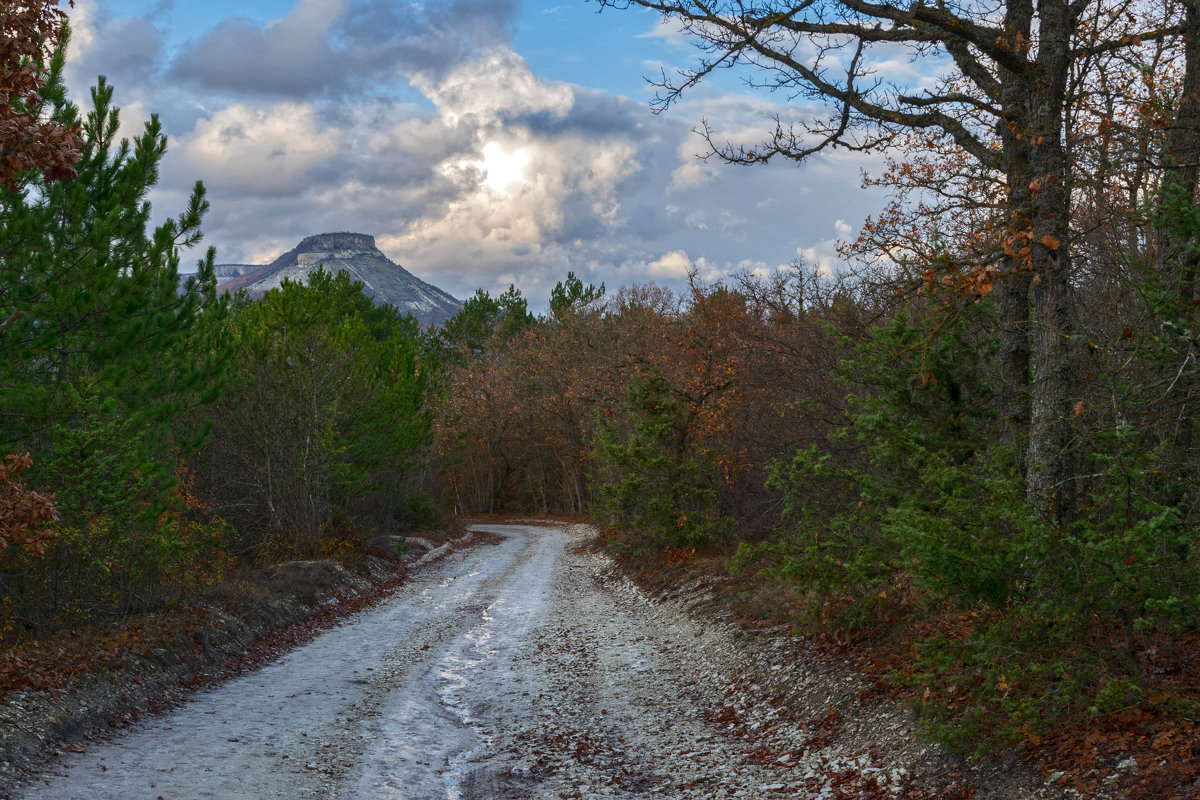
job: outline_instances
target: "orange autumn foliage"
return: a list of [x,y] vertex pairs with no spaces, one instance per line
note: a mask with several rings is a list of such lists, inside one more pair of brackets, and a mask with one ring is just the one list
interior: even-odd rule
[[12,191],[30,171],[39,171],[47,182],[75,176],[74,164],[80,156],[80,141],[77,126],[69,127],[56,120],[42,118],[39,111],[43,101],[42,91],[48,78],[47,61],[62,42],[65,14],[58,6],[58,0],[38,0],[32,3],[6,3],[0,6],[0,146],[0,185]]
[[0,467],[0,553],[10,546],[18,546],[40,555],[53,533],[45,526],[58,515],[52,494],[47,494],[28,489],[20,478],[21,474],[33,464],[29,454],[8,453]]

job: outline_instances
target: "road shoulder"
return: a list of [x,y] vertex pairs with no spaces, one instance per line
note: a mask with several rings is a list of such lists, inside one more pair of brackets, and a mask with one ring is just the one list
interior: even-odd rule
[[[260,590],[253,597],[222,601],[218,598],[202,607],[128,621],[121,629],[107,634],[131,642],[82,671],[63,671],[0,694],[0,798],[5,798],[42,763],[65,752],[85,752],[92,742],[102,739],[143,718],[166,712],[195,694],[275,660],[350,616],[385,601],[415,571],[449,553],[485,541],[472,533],[457,532],[428,548],[412,548],[409,559],[365,557],[354,570],[330,560],[286,562],[262,571]],[[10,671],[29,661],[31,671],[40,665],[15,648],[0,653]],[[39,659],[53,658],[55,652],[39,653]]]

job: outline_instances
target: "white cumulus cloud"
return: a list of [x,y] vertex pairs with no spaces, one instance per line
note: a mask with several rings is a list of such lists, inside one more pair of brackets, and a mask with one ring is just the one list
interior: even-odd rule
[[541,112],[559,115],[565,114],[572,107],[573,93],[570,85],[543,80],[530,71],[522,57],[507,47],[494,47],[476,60],[459,65],[443,77],[419,73],[412,78],[413,84],[436,105],[443,118],[452,125],[467,117],[477,124],[493,124],[516,116]]
[[273,106],[255,107],[238,103],[232,104],[197,122],[193,130],[175,145],[183,169],[189,170],[219,190],[255,194],[275,195],[299,192],[306,187],[306,172],[340,152],[343,136],[338,130],[323,125],[313,107],[305,103],[284,102]]

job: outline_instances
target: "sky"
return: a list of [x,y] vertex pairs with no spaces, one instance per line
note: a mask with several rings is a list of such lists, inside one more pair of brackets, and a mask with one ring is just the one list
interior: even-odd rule
[[538,309],[568,272],[611,289],[640,282],[683,289],[689,268],[710,282],[739,271],[771,272],[799,260],[836,271],[835,241],[850,238],[885,199],[878,190],[861,189],[861,169],[879,167],[858,154],[825,154],[806,163],[740,167],[698,159],[705,145],[693,131],[705,119],[728,141],[756,143],[775,123],[810,111],[786,98],[747,88],[742,75],[722,74],[659,115],[650,108],[654,90],[645,79],[695,63],[695,46],[651,12],[603,10],[588,0],[270,0],[259,2],[163,0],[75,0],[67,73],[68,89],[86,111],[90,88],[102,74],[114,88],[124,135],[137,136],[151,114],[157,114],[169,139],[159,184],[150,196],[157,219],[179,214],[195,181],[204,181],[212,208],[205,220],[205,244],[217,247],[217,263],[266,263],[310,234],[334,231],[368,232],[392,261],[463,300],[480,288],[496,293],[515,283]]

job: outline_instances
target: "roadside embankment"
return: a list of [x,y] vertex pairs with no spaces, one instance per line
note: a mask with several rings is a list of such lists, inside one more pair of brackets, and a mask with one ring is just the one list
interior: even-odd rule
[[[812,733],[805,747],[815,748],[834,760],[853,761],[853,754],[869,753],[871,765],[904,765],[902,787],[885,785],[861,769],[847,769],[842,788],[860,798],[912,798],[946,800],[968,798],[999,800],[1057,800],[1122,797],[1114,780],[1092,792],[1083,793],[1046,777],[1024,754],[1013,751],[969,760],[932,741],[900,691],[886,685],[878,672],[863,668],[861,651],[806,633],[780,613],[772,587],[749,580],[732,578],[717,558],[666,559],[654,565],[613,552],[618,571],[666,608],[689,619],[698,632],[694,647],[715,647],[713,659],[737,665],[736,677],[727,691],[767,699],[788,717],[802,723]],[[772,720],[761,719],[759,724],[769,730]],[[602,536],[596,546],[606,549]]]
[[[67,633],[48,640],[24,643],[0,651],[0,791],[40,759],[65,749],[80,753],[87,745],[82,741],[173,706],[195,692],[270,661],[354,613],[377,604],[403,583],[410,571],[471,542],[470,532],[414,537],[402,556],[387,554],[362,555],[348,564],[328,559],[286,562],[259,569],[215,590],[204,603],[129,619],[105,630]],[[395,540],[388,542],[391,554],[397,551]]]

